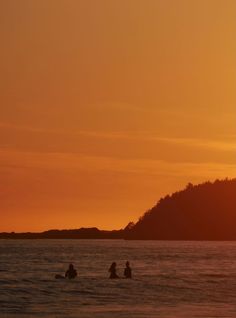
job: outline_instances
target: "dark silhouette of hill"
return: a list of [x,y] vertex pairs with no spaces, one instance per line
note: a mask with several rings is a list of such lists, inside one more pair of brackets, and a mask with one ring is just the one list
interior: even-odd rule
[[236,240],[236,179],[227,180],[217,180],[213,183],[209,182],[193,186],[190,182],[185,189],[167,196],[159,200],[157,204],[143,215],[136,224],[129,226],[129,230],[125,232],[126,239],[143,239],[166,240]]
[[226,180],[217,180],[213,183],[207,182],[197,185],[188,184],[184,190],[179,191],[160,199],[156,205],[142,216],[136,224],[130,222],[124,229],[111,231],[103,231],[95,227],[91,228],[83,228],[71,230],[51,230],[39,233],[33,233],[29,232],[25,233],[0,233],[0,239],[99,239],[117,239],[172,240],[236,240],[236,179]]

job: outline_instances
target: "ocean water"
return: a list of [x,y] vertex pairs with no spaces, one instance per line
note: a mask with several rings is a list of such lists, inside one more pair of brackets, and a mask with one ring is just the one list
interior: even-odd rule
[[[236,242],[182,242],[148,241],[98,240],[0,240],[0,317],[42,317],[121,318],[128,317],[146,318],[150,317],[175,318],[202,318],[219,317],[236,318]],[[108,269],[112,261],[116,261],[119,275],[123,275],[124,263],[130,261],[133,272],[133,280],[124,279],[108,280]],[[54,279],[55,274],[63,274],[71,261],[78,271],[78,278],[74,280],[58,280]]]

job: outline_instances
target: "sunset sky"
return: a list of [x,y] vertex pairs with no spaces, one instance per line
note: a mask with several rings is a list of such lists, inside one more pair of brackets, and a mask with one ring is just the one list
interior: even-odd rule
[[116,229],[124,227],[130,221],[135,221],[162,196],[185,187],[188,182],[197,183],[218,178],[236,177],[236,0],[7,0],[0,0],[0,37],[1,41],[0,60],[0,231],[38,231],[55,228],[74,228],[96,226],[102,229]]

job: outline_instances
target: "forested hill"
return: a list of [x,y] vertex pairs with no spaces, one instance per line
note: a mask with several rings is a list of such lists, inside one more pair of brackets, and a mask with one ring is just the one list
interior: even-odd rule
[[0,233],[0,239],[124,239],[139,239],[168,240],[236,240],[236,179],[229,180],[227,179],[221,181],[217,180],[213,183],[208,182],[197,185],[188,184],[184,190],[174,193],[163,198],[151,209],[146,212],[139,220],[136,224],[129,223],[125,229],[112,231],[103,231],[96,228],[83,228],[71,230],[51,230],[39,233]]
[[147,239],[170,240],[236,240],[236,179],[229,180],[227,179],[221,181],[217,180],[213,183],[208,182],[197,185],[188,184],[184,190],[174,193],[170,196],[168,195],[160,200],[155,206],[144,214],[139,220],[126,234],[126,239]]

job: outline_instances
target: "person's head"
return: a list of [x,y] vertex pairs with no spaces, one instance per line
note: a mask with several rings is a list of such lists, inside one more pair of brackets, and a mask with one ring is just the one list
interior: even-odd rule
[[69,264],[69,270],[73,270],[74,268],[73,264]]
[[130,267],[128,266],[130,265],[128,261],[126,263],[126,267]]
[[117,267],[116,266],[116,262],[113,262],[111,266],[113,268]]

